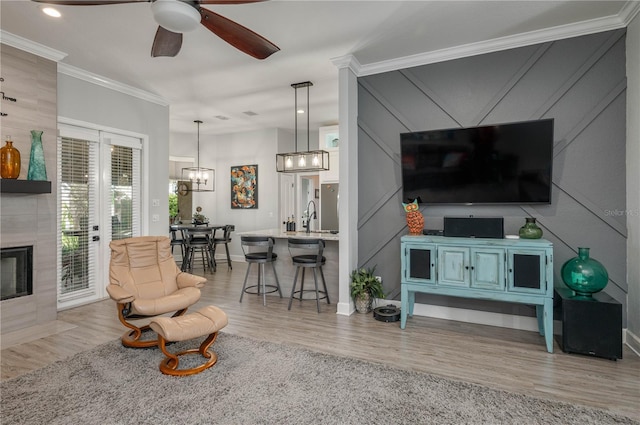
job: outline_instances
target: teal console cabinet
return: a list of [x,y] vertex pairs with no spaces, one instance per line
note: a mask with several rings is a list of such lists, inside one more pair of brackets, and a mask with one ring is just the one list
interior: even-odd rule
[[535,305],[540,333],[545,339],[547,351],[551,353],[553,348],[553,245],[546,240],[464,238],[436,236],[406,235],[401,238],[401,329],[405,328],[408,315],[412,317],[415,300],[415,293],[421,293],[509,302]]

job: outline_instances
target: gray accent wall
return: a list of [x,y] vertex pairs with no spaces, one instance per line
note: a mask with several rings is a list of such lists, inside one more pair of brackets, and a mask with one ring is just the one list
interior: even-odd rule
[[[516,234],[527,216],[535,217],[544,232],[544,238],[554,243],[555,286],[563,285],[558,273],[562,264],[576,255],[578,247],[590,247],[592,257],[603,263],[609,272],[610,280],[605,292],[622,303],[625,312],[628,289],[626,263],[627,236],[625,155],[626,126],[625,30],[616,30],[384,73],[358,78],[358,229],[358,265],[376,265],[390,299],[400,299],[400,237],[408,232],[403,209],[399,134],[403,132],[463,127],[549,118],[555,118],[552,204],[547,205],[483,206],[430,206],[422,205],[426,228],[442,229],[444,216],[504,216],[506,234]],[[535,314],[534,308],[473,300],[417,296],[417,302],[530,316]]]

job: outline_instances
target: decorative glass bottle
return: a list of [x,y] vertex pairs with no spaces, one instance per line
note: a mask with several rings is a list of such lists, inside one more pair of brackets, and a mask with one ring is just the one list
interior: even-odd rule
[[27,177],[28,180],[40,180],[47,181],[46,167],[41,137],[44,131],[35,130],[31,130],[31,137],[32,141],[31,148],[29,165]]
[[536,218],[531,217],[527,217],[525,223],[519,230],[519,237],[525,239],[539,239],[542,237],[543,233],[542,229],[539,228],[536,223]]
[[1,161],[0,170],[0,174],[3,179],[16,179],[19,177],[21,166],[21,159],[19,150],[13,146],[13,143],[10,136],[7,136],[6,144],[0,150],[0,157]]
[[608,283],[608,273],[605,267],[598,261],[589,257],[589,248],[580,247],[578,250],[578,256],[565,262],[561,269],[562,281],[579,296],[591,297],[593,293],[599,292],[605,288]]

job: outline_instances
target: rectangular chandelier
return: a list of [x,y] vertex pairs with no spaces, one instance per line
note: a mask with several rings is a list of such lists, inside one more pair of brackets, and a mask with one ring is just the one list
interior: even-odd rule
[[202,122],[201,120],[193,120],[197,125],[197,160],[196,167],[190,167],[182,168],[182,181],[190,180],[192,186],[186,191],[195,192],[211,192],[215,191],[215,170],[211,168],[200,167],[200,133],[199,129]]
[[182,169],[182,181],[191,181],[191,187],[188,191],[197,192],[211,192],[215,191],[215,170],[210,168],[198,167],[187,167]]
[[288,172],[293,173],[309,171],[324,171],[329,170],[329,152],[321,150],[314,151],[293,152],[276,154],[276,166],[277,172],[287,173]]
[[[291,84],[294,89],[294,136],[296,152],[282,153],[276,154],[276,168],[277,172],[286,173],[296,173],[301,172],[324,171],[329,170],[329,152],[322,150],[317,150],[297,151],[298,147],[298,115],[306,115],[307,126],[306,124],[307,149],[309,149],[310,130],[309,121],[309,87],[313,86],[313,83],[309,81]],[[306,110],[302,107],[298,109],[298,89],[306,88]]]

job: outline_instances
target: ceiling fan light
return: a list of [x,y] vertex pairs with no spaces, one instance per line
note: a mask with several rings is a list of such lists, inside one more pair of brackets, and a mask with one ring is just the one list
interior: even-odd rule
[[178,0],[155,0],[151,6],[154,18],[159,25],[168,30],[179,33],[191,31],[198,27],[201,20],[201,16],[198,10],[189,4]]

